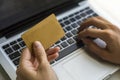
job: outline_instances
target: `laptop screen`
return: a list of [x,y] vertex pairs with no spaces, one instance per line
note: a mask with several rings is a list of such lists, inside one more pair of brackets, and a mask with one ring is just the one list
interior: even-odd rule
[[3,29],[7,28],[7,27],[20,21],[25,19],[29,18],[29,17],[39,13],[48,9],[59,5],[64,3],[68,1],[73,1],[71,0],[58,0],[60,1],[56,0],[0,0],[0,31]]

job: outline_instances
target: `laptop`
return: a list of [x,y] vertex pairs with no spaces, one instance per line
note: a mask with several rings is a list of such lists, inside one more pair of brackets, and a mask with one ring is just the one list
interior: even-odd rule
[[101,61],[100,61],[88,54],[90,53],[83,48],[84,44],[80,43],[77,43],[76,38],[81,22],[82,22],[88,18],[99,15],[92,9],[88,3],[88,1],[80,0],[59,0],[61,1],[53,0],[52,1],[46,0],[22,0],[18,1],[14,0],[1,0],[0,3],[0,63],[11,79],[12,80],[16,80],[16,70],[19,64],[20,57],[21,53],[22,50],[26,47],[24,42],[21,37],[22,34],[28,29],[52,13],[56,13],[57,18],[66,34],[62,39],[55,43],[52,47],[59,46],[61,50],[60,49],[59,57],[55,60],[50,63],[53,68],[58,76],[59,80],[105,80],[107,79],[120,68],[116,65],[114,65]]

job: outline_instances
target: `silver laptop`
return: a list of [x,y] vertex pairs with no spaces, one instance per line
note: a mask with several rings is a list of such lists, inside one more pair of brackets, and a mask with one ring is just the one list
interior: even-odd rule
[[2,66],[8,74],[11,79],[14,80],[16,79],[16,69],[19,64],[20,54],[21,56],[21,51],[26,47],[24,42],[21,38],[21,34],[22,34],[28,29],[32,26],[40,21],[52,13],[55,13],[57,16],[57,18],[66,33],[66,34],[62,39],[55,43],[52,47],[58,46],[61,48],[60,52],[60,56],[55,60],[50,63],[53,68],[58,76],[59,80],[103,80],[107,79],[115,72],[119,69],[119,67],[102,61],[100,61],[92,56],[83,48],[84,44],[82,44],[82,42],[77,43],[77,38],[76,38],[78,31],[79,26],[82,22],[88,18],[99,15],[93,11],[90,7],[87,1],[79,0],[59,0],[61,1],[53,0],[52,1],[46,0],[22,0],[18,1],[14,0],[1,0],[0,3],[0,62]]

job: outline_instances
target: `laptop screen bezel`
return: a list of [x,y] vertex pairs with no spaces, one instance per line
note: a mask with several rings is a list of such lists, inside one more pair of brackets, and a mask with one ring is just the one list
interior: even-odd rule
[[[35,20],[38,16],[39,16],[39,19],[40,18],[42,18],[38,20],[40,20],[46,17],[47,16],[52,13],[58,14],[57,13],[57,11],[55,10],[62,9],[62,8],[67,6],[70,5],[75,4],[81,1],[84,1],[82,0],[71,0],[69,1],[64,3],[56,6],[54,8],[50,8],[50,9],[35,15],[23,20],[11,25],[6,28],[2,30],[0,30],[0,37],[2,37],[8,34],[9,34],[9,32],[13,31],[22,27],[19,27],[24,25],[30,26],[30,24],[28,25],[26,24],[29,23],[31,21]],[[42,15],[43,13],[45,15]],[[44,16],[43,18],[41,17]],[[61,5],[62,5],[62,6],[61,7]],[[59,12],[59,11],[58,10],[58,12]],[[40,15],[42,16],[40,16],[39,15]],[[34,23],[33,22],[33,24],[34,24]],[[25,27],[24,26],[24,28],[25,28]]]

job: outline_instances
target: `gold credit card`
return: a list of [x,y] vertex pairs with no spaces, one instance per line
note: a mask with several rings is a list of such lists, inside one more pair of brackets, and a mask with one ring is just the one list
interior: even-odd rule
[[33,42],[38,41],[40,41],[45,49],[45,50],[49,48],[56,42],[64,36],[65,34],[61,26],[56,18],[57,17],[53,14],[51,15],[45,19],[34,26],[27,31],[22,35],[22,39],[23,39],[26,45],[30,50],[31,52],[32,50],[32,46]]

